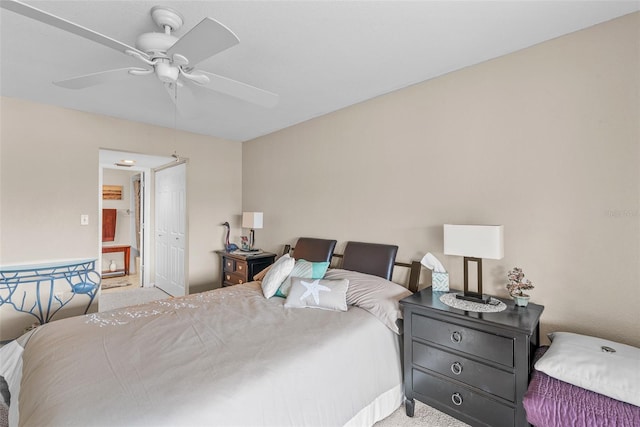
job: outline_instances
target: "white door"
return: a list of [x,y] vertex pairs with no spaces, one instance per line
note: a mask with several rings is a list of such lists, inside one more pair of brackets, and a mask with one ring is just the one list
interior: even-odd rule
[[187,295],[186,282],[185,258],[186,238],[186,163],[176,165],[157,170],[155,176],[155,285],[166,292],[173,296]]
[[[145,276],[143,272],[145,268],[144,255],[145,250],[144,245],[145,240],[144,233],[145,220],[144,203],[145,181],[145,172],[141,172],[131,177],[131,206],[130,210],[131,214],[131,226],[132,246],[137,250],[137,254],[133,259],[137,276],[139,277],[139,286],[144,287],[146,283]],[[139,259],[140,265],[136,264]]]

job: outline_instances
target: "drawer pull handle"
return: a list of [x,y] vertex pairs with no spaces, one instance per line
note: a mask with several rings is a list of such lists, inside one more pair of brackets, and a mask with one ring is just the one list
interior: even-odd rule
[[241,266],[240,264],[238,267],[238,270],[242,270],[243,268],[242,264]]
[[229,280],[230,280],[230,275],[226,275],[226,279]]
[[456,375],[460,375],[463,369],[462,365],[458,362],[454,362],[451,366],[451,371]]
[[460,395],[461,394],[457,392],[452,394],[451,399],[454,404],[454,405],[458,406],[462,405],[463,401],[462,396]]
[[241,284],[243,283],[243,280],[239,280],[238,283]]
[[460,332],[456,331],[454,331],[451,335],[451,341],[454,343],[460,343],[462,340],[462,335]]

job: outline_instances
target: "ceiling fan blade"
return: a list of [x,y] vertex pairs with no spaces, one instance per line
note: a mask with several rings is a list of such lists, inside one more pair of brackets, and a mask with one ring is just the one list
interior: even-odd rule
[[189,87],[181,83],[163,83],[164,86],[168,94],[181,116],[189,118],[193,118],[197,116],[201,113],[198,103],[193,93]]
[[213,19],[207,17],[179,39],[175,44],[168,49],[167,53],[170,57],[174,54],[180,54],[188,59],[189,65],[193,66],[206,59],[239,43],[239,39],[229,28]]
[[209,83],[196,85],[218,92],[255,104],[270,108],[275,107],[279,100],[279,95],[241,82],[218,75],[200,70],[196,70],[193,74],[205,74],[209,79]]
[[140,73],[149,71],[145,69],[133,67],[127,67],[129,68],[124,68],[105,71],[79,76],[64,80],[53,82],[55,85],[70,89],[80,89],[108,82],[125,80],[133,75],[128,71],[136,71]]
[[1,0],[0,7],[63,30],[82,37],[124,53],[128,50],[136,52],[146,58],[150,58],[146,53],[109,37],[69,21],[16,0]]

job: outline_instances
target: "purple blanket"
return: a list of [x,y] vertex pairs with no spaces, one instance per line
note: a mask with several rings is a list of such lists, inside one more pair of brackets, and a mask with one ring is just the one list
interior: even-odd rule
[[[534,369],[528,389],[523,399],[523,403],[529,423],[537,427],[565,427],[574,426],[587,427],[640,426],[640,407],[616,400],[594,392],[572,385],[549,376]],[[536,354],[535,360],[539,359],[549,347],[542,347]]]

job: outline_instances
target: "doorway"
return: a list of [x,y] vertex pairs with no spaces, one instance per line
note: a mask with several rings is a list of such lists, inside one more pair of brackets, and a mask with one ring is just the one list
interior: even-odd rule
[[102,172],[103,184],[102,196],[101,259],[102,290],[109,290],[117,288],[121,290],[143,287],[144,276],[141,272],[143,265],[141,260],[143,252],[141,233],[142,225],[143,193],[137,190],[143,188],[144,172],[109,168],[104,168]]
[[[156,170],[177,164],[175,157],[157,156],[120,151],[101,149],[99,153],[100,161],[99,187],[100,187],[99,212],[108,207],[116,210],[116,220],[115,241],[105,242],[101,233],[99,233],[99,250],[104,256],[98,262],[99,271],[103,271],[103,277],[120,276],[128,285],[132,280],[131,286],[122,286],[122,290],[141,287],[146,288],[157,286],[156,267],[156,238],[154,230],[156,196],[155,189]],[[103,189],[106,184],[122,187],[120,201],[106,200],[103,195]],[[186,283],[186,263],[187,257],[183,257],[173,264],[178,270],[184,272],[183,283]],[[128,247],[128,269],[124,266],[127,252],[114,247]],[[179,220],[186,224],[186,209],[182,209],[184,217]],[[104,227],[99,215],[99,231]],[[186,193],[186,172],[183,184]],[[186,232],[183,241],[186,248]],[[111,269],[115,269],[115,274],[111,274]],[[110,262],[115,262],[115,268]]]

